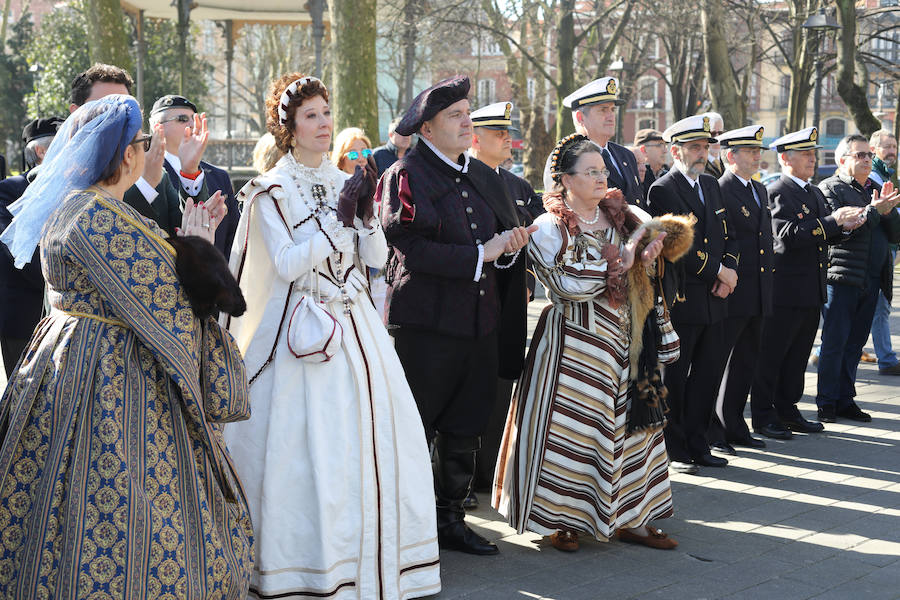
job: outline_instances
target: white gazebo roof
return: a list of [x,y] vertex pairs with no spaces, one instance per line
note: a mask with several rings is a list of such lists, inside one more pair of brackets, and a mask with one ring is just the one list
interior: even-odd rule
[[[232,20],[238,22],[291,23],[310,23],[311,19],[306,4],[301,0],[211,0],[194,0],[190,14],[192,20]],[[171,0],[122,0],[121,4],[125,10],[135,13],[143,9],[145,18],[177,19],[177,3]],[[323,20],[328,21],[327,10]]]

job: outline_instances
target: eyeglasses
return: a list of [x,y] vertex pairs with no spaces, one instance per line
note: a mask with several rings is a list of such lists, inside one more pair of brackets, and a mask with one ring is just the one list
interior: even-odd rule
[[168,119],[165,119],[158,121],[162,124],[170,122],[176,121],[180,123],[188,123],[193,120],[193,115],[181,114]]
[[150,150],[152,138],[152,135],[148,134],[145,134],[130,142],[128,145],[139,144],[143,143],[144,152],[148,152]]
[[599,170],[597,169],[591,169],[587,171],[581,172],[574,171],[569,174],[580,174],[585,175],[597,181],[605,181],[608,179],[610,172],[609,170],[604,168]]
[[[357,160],[360,156],[360,152],[353,150],[355,151],[349,151],[344,155],[351,160]],[[367,158],[373,155],[372,149],[365,149],[361,151],[361,153],[363,158]]]
[[859,151],[857,152],[849,152],[844,155],[847,156],[852,156],[859,160],[869,159],[870,161],[875,156],[873,152],[869,151]]

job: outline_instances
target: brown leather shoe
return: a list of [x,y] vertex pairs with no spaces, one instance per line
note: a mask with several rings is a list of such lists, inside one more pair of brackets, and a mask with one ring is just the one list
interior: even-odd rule
[[669,549],[674,549],[679,543],[670,537],[660,529],[646,525],[645,528],[648,533],[648,536],[641,536],[623,528],[617,531],[618,538],[624,542],[644,545],[652,548],[668,550]]
[[566,530],[559,530],[550,535],[550,542],[556,549],[567,552],[574,552],[578,550],[579,546],[577,532]]
[[873,363],[877,363],[877,357],[865,351],[863,351],[861,355],[860,362]]

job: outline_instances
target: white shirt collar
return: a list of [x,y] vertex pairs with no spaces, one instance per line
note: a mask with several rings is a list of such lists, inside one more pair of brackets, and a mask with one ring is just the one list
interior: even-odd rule
[[180,159],[177,155],[173,154],[166,150],[165,155],[165,160],[168,161],[173,168],[176,172],[180,172],[181,167],[181,163]]
[[462,155],[464,158],[464,163],[462,166],[457,162],[452,160],[441,152],[428,140],[423,137],[420,137],[420,141],[422,142],[444,162],[450,166],[455,170],[462,173],[467,173],[469,164],[469,156],[468,152],[463,152]]
[[794,181],[800,188],[805,189],[806,185],[810,182],[808,182],[797,177],[792,174],[786,173],[782,173]]
[[741,183],[745,188],[748,185],[749,181],[748,179],[745,179],[736,173],[732,171],[732,173]]

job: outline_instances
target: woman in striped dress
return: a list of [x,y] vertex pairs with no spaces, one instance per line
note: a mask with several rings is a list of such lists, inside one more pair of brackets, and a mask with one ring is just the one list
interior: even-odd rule
[[[673,548],[677,543],[647,523],[672,514],[667,455],[661,428],[627,432],[630,374],[631,327],[626,274],[635,260],[637,245],[644,232],[639,226],[641,219],[625,202],[618,190],[607,190],[607,170],[598,147],[583,136],[573,135],[560,141],[550,159],[555,186],[543,199],[548,212],[534,221],[540,228],[532,235],[528,249],[538,278],[548,288],[552,304],[544,310],[533,337],[525,368],[511,406],[497,464],[493,504],[521,534],[526,530],[550,536],[552,544],[561,550],[576,551],[580,532],[605,542],[618,530],[620,539],[660,548]],[[648,271],[655,267],[665,234],[659,234],[637,257]]]

